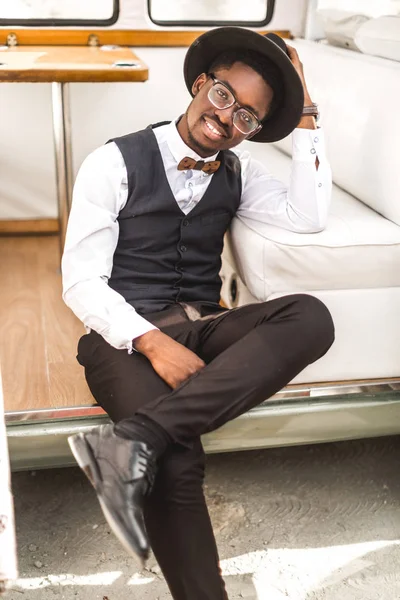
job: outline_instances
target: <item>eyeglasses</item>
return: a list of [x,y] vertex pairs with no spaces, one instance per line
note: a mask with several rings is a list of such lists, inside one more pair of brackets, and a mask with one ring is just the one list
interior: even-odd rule
[[261,123],[257,117],[249,110],[240,106],[237,102],[235,97],[231,90],[223,83],[216,78],[211,72],[209,75],[213,83],[208,92],[208,100],[217,108],[223,110],[229,108],[235,104],[239,107],[233,114],[233,125],[243,134],[248,135],[254,132],[258,129],[262,127]]

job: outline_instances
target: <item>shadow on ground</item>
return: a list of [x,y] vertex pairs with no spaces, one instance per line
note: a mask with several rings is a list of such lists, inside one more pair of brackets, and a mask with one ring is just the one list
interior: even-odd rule
[[[209,456],[206,493],[217,537],[223,569],[231,600],[244,597],[253,600],[379,600],[398,600],[400,593],[400,482],[398,466],[400,437]],[[166,599],[170,597],[154,558],[146,571],[139,572],[137,566],[115,539],[103,518],[93,491],[79,470],[72,468],[13,474],[20,567],[20,579],[8,595],[11,600],[46,600],[50,598],[92,600]]]

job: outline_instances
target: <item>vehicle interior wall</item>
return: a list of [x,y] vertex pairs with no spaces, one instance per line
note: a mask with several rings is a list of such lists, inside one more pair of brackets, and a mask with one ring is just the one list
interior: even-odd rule
[[[158,48],[139,47],[134,49],[149,67],[149,79],[145,84],[131,83],[102,83],[90,84],[78,83],[70,85],[74,171],[76,172],[86,155],[112,137],[142,128],[150,123],[177,117],[186,107],[190,99],[182,78],[182,64],[187,48],[167,47]],[[3,142],[0,146],[0,220],[57,218],[56,185],[52,130],[51,84],[3,83],[0,88],[0,138]],[[303,35],[307,4],[306,0],[276,0],[272,21],[262,29],[289,30],[295,35]],[[119,29],[161,29],[148,18],[146,0],[121,0],[119,20],[111,27]]]

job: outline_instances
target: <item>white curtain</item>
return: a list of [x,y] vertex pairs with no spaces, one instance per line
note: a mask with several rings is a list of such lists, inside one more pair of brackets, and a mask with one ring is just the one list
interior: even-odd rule
[[326,14],[330,12],[332,16],[336,13],[345,13],[353,15],[363,15],[370,18],[374,18],[386,15],[395,15],[400,14],[400,0],[318,0],[318,11]]

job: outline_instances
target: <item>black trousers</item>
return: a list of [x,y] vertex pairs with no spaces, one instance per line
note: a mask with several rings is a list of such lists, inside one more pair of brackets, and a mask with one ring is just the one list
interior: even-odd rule
[[147,503],[145,517],[152,548],[175,600],[221,600],[227,598],[219,567],[217,550],[203,492],[204,468],[205,461],[200,436],[217,428],[267,399],[283,387],[308,365],[325,354],[334,341],[334,329],[331,317],[326,307],[314,297],[300,294],[229,310],[191,305],[176,305],[155,315],[145,315],[164,332],[199,355],[207,366],[173,391],[154,371],[149,361],[143,355],[114,349],[94,331],[80,339],[77,358],[85,368],[86,379],[94,397],[115,423],[139,413],[146,415],[161,425],[175,442],[161,459],[155,485]]

